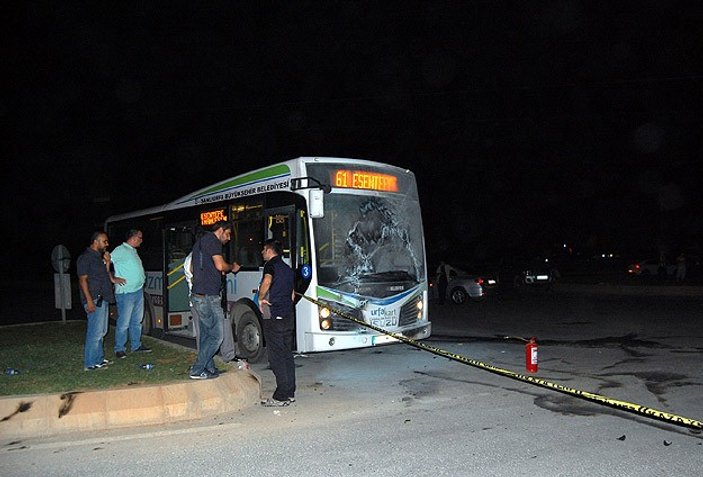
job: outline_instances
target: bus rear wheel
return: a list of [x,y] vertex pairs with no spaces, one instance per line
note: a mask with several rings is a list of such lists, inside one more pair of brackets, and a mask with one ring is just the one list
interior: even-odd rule
[[263,334],[261,326],[257,318],[254,313],[250,311],[243,314],[238,323],[236,329],[238,355],[253,363],[259,362],[263,357],[265,352],[263,342]]

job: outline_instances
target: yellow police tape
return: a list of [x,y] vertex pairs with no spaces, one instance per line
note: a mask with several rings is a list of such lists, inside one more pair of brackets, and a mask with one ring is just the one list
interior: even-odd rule
[[669,422],[673,424],[698,430],[703,429],[703,422],[633,403],[614,399],[598,394],[572,388],[490,365],[473,359],[431,346],[396,333],[390,332],[360,320],[340,310],[335,309],[324,303],[305,295],[300,295],[309,301],[321,307],[327,308],[332,312],[361,326],[368,328],[415,347],[452,360],[510,378],[553,390],[587,400],[647,417]]

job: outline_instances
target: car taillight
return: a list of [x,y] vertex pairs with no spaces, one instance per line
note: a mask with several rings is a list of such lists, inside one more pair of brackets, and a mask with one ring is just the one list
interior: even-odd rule
[[635,264],[635,269],[640,269],[641,267],[639,263]]
[[479,277],[474,280],[476,284],[482,285],[484,281],[483,280],[481,277]]

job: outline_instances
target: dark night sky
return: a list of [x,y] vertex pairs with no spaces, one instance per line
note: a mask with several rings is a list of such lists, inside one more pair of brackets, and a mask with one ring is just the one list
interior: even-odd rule
[[383,161],[412,169],[418,177],[430,258],[459,254],[466,262],[497,258],[503,249],[519,244],[536,251],[565,240],[581,249],[616,249],[622,252],[703,245],[703,176],[697,171],[703,150],[701,109],[703,44],[700,40],[701,8],[697,2],[645,0],[635,2],[541,1],[501,2],[488,0],[459,2],[170,2],[166,8],[147,2],[47,2],[19,3],[6,15],[5,94],[0,107],[0,117],[10,137],[5,162],[3,220],[11,232],[3,248],[7,256],[37,261],[48,273],[51,247],[64,242],[77,255],[107,215],[163,203],[206,185],[253,168],[301,155],[352,157]]

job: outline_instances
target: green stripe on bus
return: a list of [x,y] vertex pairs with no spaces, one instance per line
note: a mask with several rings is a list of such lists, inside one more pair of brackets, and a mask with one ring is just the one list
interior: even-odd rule
[[317,294],[318,298],[325,298],[330,299],[336,301],[340,301],[341,297],[339,294],[330,292],[330,291],[325,289],[318,286],[317,289]]
[[194,197],[210,194],[219,190],[226,189],[252,182],[263,180],[269,178],[287,174],[290,174],[290,168],[284,164],[280,164],[269,168],[239,177],[235,178],[214,186],[193,196]]

